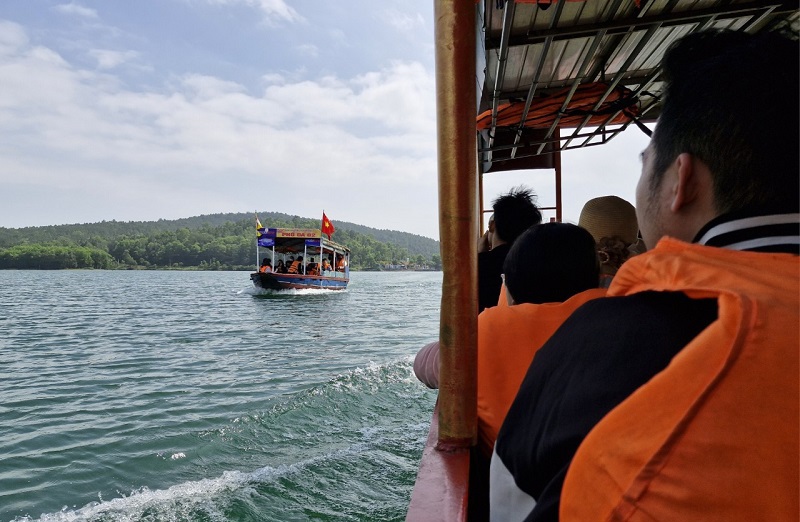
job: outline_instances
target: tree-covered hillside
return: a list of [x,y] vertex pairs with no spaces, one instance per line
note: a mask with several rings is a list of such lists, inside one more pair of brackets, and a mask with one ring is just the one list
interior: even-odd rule
[[[0,268],[26,268],[45,269],[68,268],[186,268],[236,270],[251,270],[256,262],[254,217],[251,213],[206,215],[176,220],[162,220],[150,222],[107,222],[14,229],[0,228]],[[413,264],[436,267],[440,264],[438,242],[424,237],[397,231],[383,231],[344,222],[335,222],[334,240],[349,247],[352,251],[351,262],[352,269],[381,269],[384,265],[404,263],[408,260]],[[319,228],[319,220],[263,211],[259,216],[263,225],[268,227]]]

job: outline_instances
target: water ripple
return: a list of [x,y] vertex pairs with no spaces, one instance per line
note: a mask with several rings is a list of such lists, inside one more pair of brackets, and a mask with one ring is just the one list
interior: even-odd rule
[[395,520],[403,518],[435,395],[415,381],[410,362],[417,349],[437,335],[441,273],[355,273],[347,292],[254,292],[245,273],[208,272],[0,271],[0,497],[0,520],[30,521],[255,520]]

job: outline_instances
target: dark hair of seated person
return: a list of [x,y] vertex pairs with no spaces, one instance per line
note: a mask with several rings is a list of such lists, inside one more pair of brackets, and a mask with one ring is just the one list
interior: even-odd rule
[[538,304],[565,301],[574,295],[589,289],[598,287],[599,269],[595,241],[590,233],[577,225],[553,222],[532,226],[517,238],[506,257],[504,264],[505,285],[514,300],[515,304],[528,303]]

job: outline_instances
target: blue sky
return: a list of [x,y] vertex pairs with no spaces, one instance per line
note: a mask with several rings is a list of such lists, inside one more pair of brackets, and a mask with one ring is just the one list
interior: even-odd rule
[[[329,218],[438,237],[432,1],[406,0],[331,2],[295,0],[87,0],[67,3],[47,0],[2,0],[0,10],[0,226],[13,228],[84,222],[171,219],[202,214],[267,210],[317,218],[325,210]],[[564,154],[564,220],[576,222],[584,201],[599,195],[616,194],[632,201],[639,170],[638,153],[648,141],[634,128],[608,145]],[[535,189],[545,207],[554,203],[552,172],[486,175],[486,200],[522,181]]]

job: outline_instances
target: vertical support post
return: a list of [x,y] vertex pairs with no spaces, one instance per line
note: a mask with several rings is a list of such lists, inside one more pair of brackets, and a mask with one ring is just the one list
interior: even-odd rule
[[477,426],[476,389],[477,335],[477,253],[478,227],[476,119],[475,3],[463,0],[434,0],[435,36],[439,208],[439,220],[443,273],[440,335],[439,437],[437,447],[444,450],[468,447],[476,441]]
[[483,235],[482,234],[486,228],[486,223],[484,220],[484,196],[483,187],[484,189],[483,177],[484,175],[481,168],[481,171],[477,173],[478,185],[478,190],[479,212],[480,219],[479,220],[479,234]]
[[554,132],[555,145],[554,156],[555,177],[556,217],[556,222],[562,222],[563,207],[562,206],[562,181],[561,177],[562,171],[560,133],[560,129],[558,126]]

